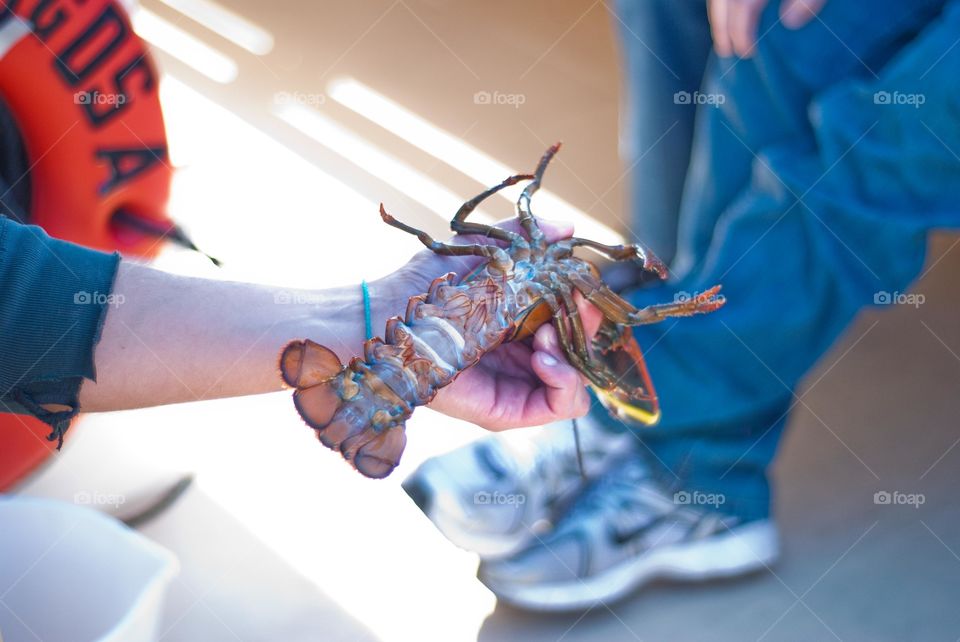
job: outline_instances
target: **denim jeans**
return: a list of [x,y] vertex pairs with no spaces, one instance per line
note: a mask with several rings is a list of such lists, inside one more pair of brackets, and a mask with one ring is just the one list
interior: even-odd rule
[[[635,433],[672,488],[725,495],[724,510],[749,520],[766,517],[771,509],[768,472],[801,379],[865,306],[884,301],[884,293],[904,291],[923,268],[928,230],[960,224],[960,88],[955,77],[960,64],[960,0],[828,0],[820,15],[800,30],[790,31],[778,22],[779,0],[772,0],[762,16],[756,53],[751,59],[719,58],[711,52],[704,0],[618,0],[615,24],[620,30],[627,82],[623,148],[633,182],[631,217],[635,239],[672,258],[672,279],[664,285],[630,291],[626,297],[637,307],[672,300],[677,292],[692,295],[720,283],[728,304],[716,313],[635,328],[661,402],[662,423]],[[613,428],[622,429],[615,420],[596,413]]]

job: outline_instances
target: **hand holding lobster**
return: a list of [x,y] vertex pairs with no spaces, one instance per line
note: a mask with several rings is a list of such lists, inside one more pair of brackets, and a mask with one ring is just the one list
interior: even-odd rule
[[[640,351],[629,330],[630,326],[715,310],[722,305],[717,286],[696,299],[636,309],[605,286],[592,265],[572,254],[575,247],[586,247],[615,260],[637,260],[644,269],[666,278],[666,267],[637,246],[608,246],[581,238],[548,239],[530,210],[530,201],[559,145],[552,146],[542,158],[534,175],[515,175],[464,204],[451,222],[452,230],[462,234],[481,234],[504,245],[470,243],[459,245],[435,241],[429,235],[396,220],[380,206],[385,223],[416,236],[436,255],[479,258],[478,265],[461,277],[451,273],[432,282],[426,293],[410,298],[405,315],[389,319],[384,336],[365,342],[363,358],[355,358],[345,368],[330,349],[307,340],[293,341],[284,350],[279,363],[284,382],[295,388],[294,403],[306,423],[316,430],[321,442],[340,453],[367,477],[385,477],[396,467],[406,443],[405,424],[415,407],[432,402],[437,392],[502,345],[531,337],[546,323],[552,323],[560,347],[568,362],[582,373],[612,409],[649,423],[656,422],[660,410]],[[517,203],[519,231],[465,221],[479,203],[499,190],[524,180],[530,180]],[[600,310],[604,320],[591,346],[573,293],[578,292]],[[510,354],[502,350],[502,360],[482,366],[503,372],[510,366]],[[541,330],[536,339],[544,349],[549,345],[550,330]],[[534,360],[534,370],[543,377]]]
[[[446,415],[472,422],[492,431],[550,423],[585,415],[590,403],[583,376],[566,361],[554,327],[545,323],[529,339],[506,343],[483,355],[478,363],[460,374],[450,385],[440,389],[428,406]],[[425,249],[392,275],[388,301],[405,300],[427,291],[436,276],[447,272],[468,273],[484,261],[474,257],[446,257]],[[593,306],[578,296],[578,307],[589,337],[594,337],[603,315]],[[538,220],[549,244],[569,237],[573,234],[572,224]],[[460,234],[449,241],[456,244],[495,243],[490,237],[477,234]],[[515,218],[495,225],[517,233],[522,229]],[[398,284],[402,294],[396,294]]]

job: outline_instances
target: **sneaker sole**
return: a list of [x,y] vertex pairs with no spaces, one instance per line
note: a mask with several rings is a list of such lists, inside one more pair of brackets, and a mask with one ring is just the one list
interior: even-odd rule
[[564,611],[590,608],[600,602],[611,602],[622,598],[655,579],[668,579],[686,581],[701,581],[741,575],[767,567],[780,556],[777,529],[771,521],[764,520],[748,524],[707,540],[656,549],[598,575],[567,582],[537,585],[521,585],[497,581],[483,576],[482,565],[478,577],[499,598],[516,606],[539,611]]

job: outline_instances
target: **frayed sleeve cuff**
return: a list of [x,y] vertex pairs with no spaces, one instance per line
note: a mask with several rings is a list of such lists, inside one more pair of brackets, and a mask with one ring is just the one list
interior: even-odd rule
[[0,411],[33,415],[52,427],[50,439],[61,442],[70,421],[79,411],[79,390],[84,379],[95,380],[94,351],[109,307],[123,304],[112,290],[120,259],[119,254],[104,253],[50,237],[40,227],[23,225],[0,215],[0,371]]

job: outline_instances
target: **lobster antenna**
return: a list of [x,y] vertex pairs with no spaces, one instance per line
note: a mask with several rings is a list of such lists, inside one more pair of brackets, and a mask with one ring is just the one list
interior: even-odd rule
[[562,142],[557,142],[547,149],[539,161],[532,180],[525,188],[522,192],[517,203],[517,209],[521,214],[521,218],[527,215],[533,216],[530,203],[532,196],[539,188],[546,169],[552,159],[562,146]]
[[571,421],[572,430],[575,444],[578,466],[581,478],[585,483],[587,480],[583,460],[582,453],[579,430],[577,421],[574,417]]
[[531,209],[531,197],[539,189],[542,177],[548,164],[562,144],[558,142],[553,145],[544,153],[537,166],[533,179],[522,192],[517,202],[516,207],[519,222],[526,233],[536,254],[542,254],[546,246],[545,237],[534,216]]

